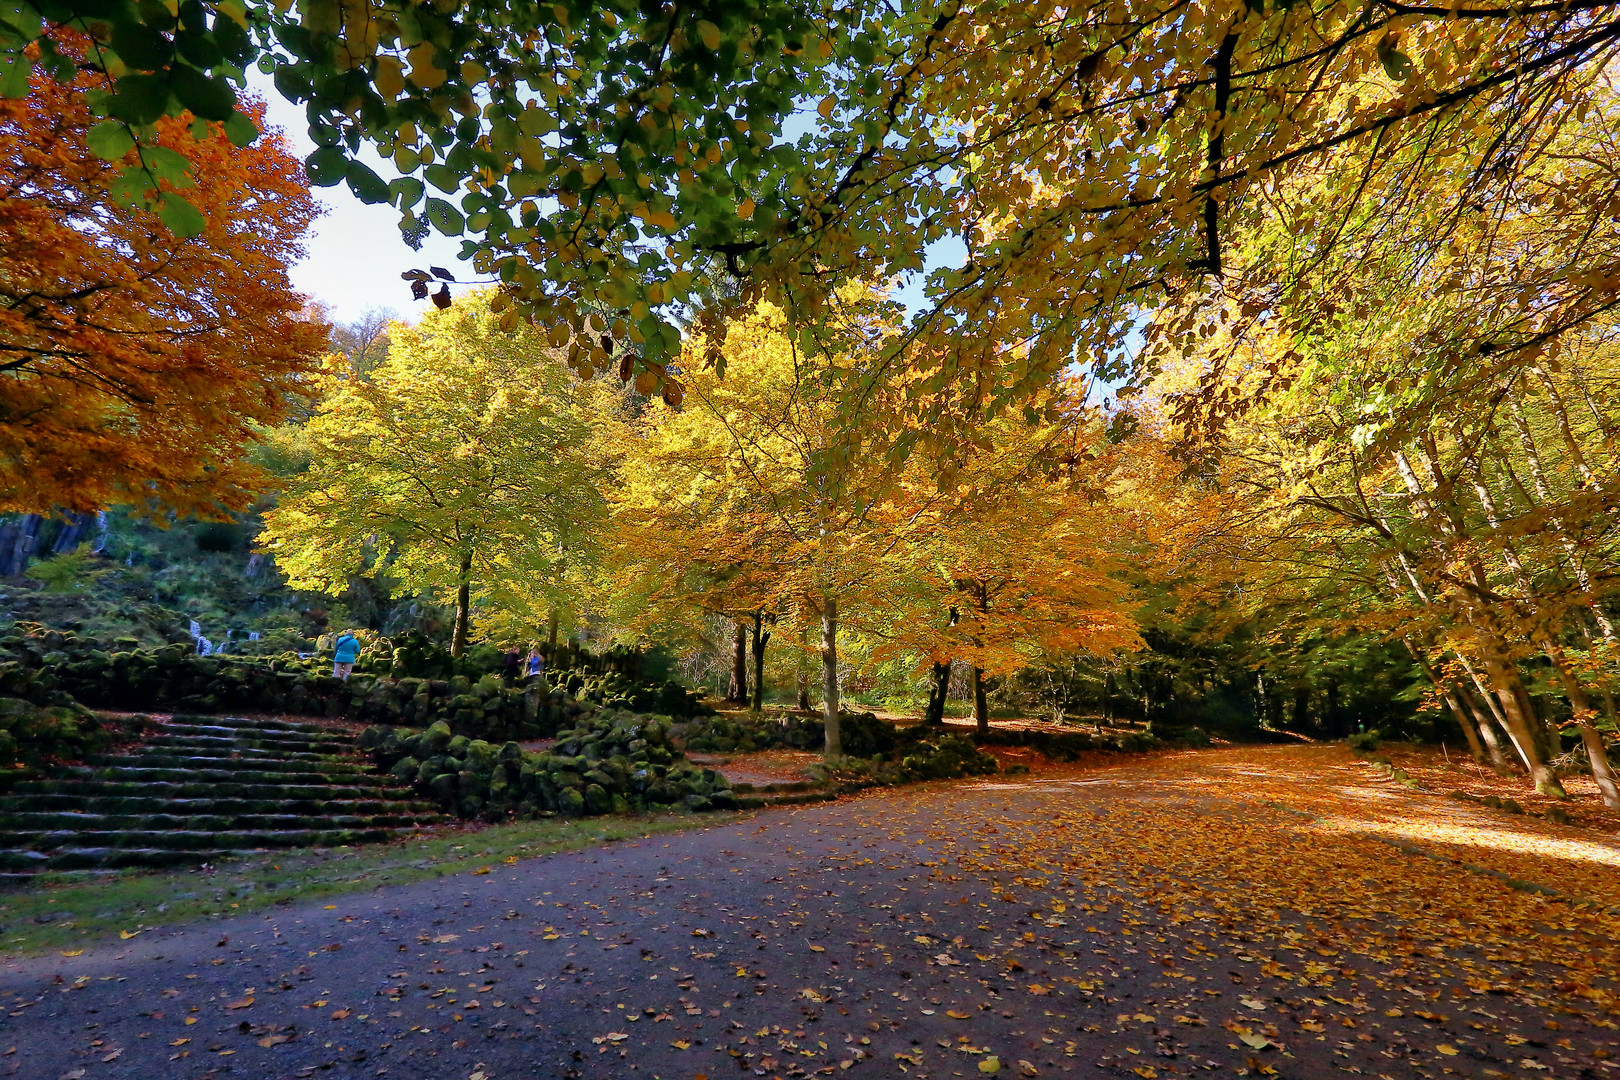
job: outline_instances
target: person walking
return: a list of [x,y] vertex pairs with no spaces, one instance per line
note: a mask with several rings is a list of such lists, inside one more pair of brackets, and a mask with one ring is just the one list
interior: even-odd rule
[[519,675],[521,666],[521,655],[518,649],[514,646],[504,654],[502,666],[502,679],[505,686],[510,687],[514,685]]
[[333,676],[345,681],[351,674],[361,648],[360,642],[354,635],[352,630],[346,630],[336,639],[335,646]]

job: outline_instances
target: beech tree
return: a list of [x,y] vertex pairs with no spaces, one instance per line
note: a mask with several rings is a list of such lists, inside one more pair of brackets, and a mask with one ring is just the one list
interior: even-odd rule
[[952,659],[968,664],[977,726],[985,732],[990,724],[984,678],[1009,676],[1045,656],[1083,654],[1099,659],[1141,645],[1122,573],[1122,558],[1131,550],[1137,523],[1113,495],[1101,412],[1085,403],[1089,383],[1067,379],[1039,401],[1039,421],[1006,417],[985,424],[972,441],[946,455],[921,454],[907,463],[896,502],[894,536],[886,556],[893,580],[906,582],[886,599],[883,654],[903,649],[926,659],[930,676],[929,720],[941,721]]
[[[27,94],[0,100],[0,511],[92,511],[116,504],[188,514],[242,509],[265,480],[246,456],[259,428],[279,420],[288,397],[303,389],[325,344],[326,327],[301,317],[302,298],[292,291],[286,270],[304,254],[304,239],[318,211],[298,161],[279,138],[265,138],[246,150],[233,145],[218,125],[181,115],[153,125],[148,154],[176,157],[182,143],[192,159],[190,179],[180,176],[198,227],[189,239],[179,239],[164,226],[162,208],[116,206],[119,167],[102,159],[85,93],[97,79],[87,72],[62,85],[40,75],[22,82]],[[262,104],[244,103],[252,117],[262,120]]]
[[[800,351],[798,334],[780,309],[762,303],[752,315],[728,325],[722,345],[695,334],[687,346],[695,357],[716,346],[725,354],[726,377],[697,363],[688,377],[682,409],[653,408],[623,433],[624,483],[614,497],[619,577],[642,605],[691,604],[740,618],[746,612],[786,611],[791,619],[811,618],[820,624],[824,719],[827,756],[840,755],[838,645],[842,618],[860,618],[881,586],[892,487],[883,459],[860,452],[858,434],[835,424],[835,404],[826,378],[858,358],[855,352]],[[842,339],[850,349],[883,333],[882,309],[864,293],[852,297]]]
[[600,384],[580,383],[569,375],[541,335],[528,330],[502,331],[488,293],[471,293],[446,310],[428,313],[417,326],[394,325],[388,358],[364,380],[329,376],[319,411],[306,427],[310,463],[267,517],[261,540],[295,588],[340,592],[351,575],[386,570],[406,588],[452,596],[456,612],[451,652],[459,656],[466,647],[474,602],[508,609],[563,581],[574,548],[593,543],[591,529],[602,518],[605,469],[594,442]]

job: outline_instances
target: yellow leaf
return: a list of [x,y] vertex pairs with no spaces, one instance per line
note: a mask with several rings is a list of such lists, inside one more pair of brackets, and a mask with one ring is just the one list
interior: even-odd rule
[[751,218],[755,209],[755,203],[753,199],[748,199],[739,205],[737,212],[737,216],[743,220],[747,220]]
[[1455,1056],[1459,1053],[1456,1048],[1447,1044],[1440,1044],[1435,1048],[1442,1054],[1448,1056]]
[[475,876],[482,875],[487,875],[491,873],[491,868],[487,866],[483,866],[474,871]]
[[135,931],[120,931],[120,937],[125,940],[129,940],[143,932],[140,929]]
[[1148,1080],[1155,1080],[1158,1074],[1154,1068],[1149,1066],[1140,1066],[1133,1069],[1135,1074]]
[[193,1016],[189,1016],[184,1019],[184,1024],[189,1025],[197,1023],[197,1018]]
[[709,51],[718,51],[721,41],[721,34],[719,28],[713,23],[707,20],[700,20],[696,27],[699,38]]
[[818,105],[818,113],[824,118],[829,118],[837,103],[834,95],[827,95]]
[[826,951],[823,946],[815,945],[809,946],[810,950],[814,952],[821,953]]
[[61,951],[61,955],[65,957],[76,957],[82,955],[84,949],[80,949],[76,950],[65,950]]
[[224,1009],[235,1010],[247,1008],[254,1004],[255,999],[251,995],[237,1000],[225,1003]]
[[994,1056],[990,1056],[982,1060],[978,1063],[978,1068],[980,1072],[988,1074],[993,1074],[999,1071],[1001,1064],[998,1057]]
[[690,1043],[685,1039],[672,1041],[670,1045],[674,1048],[681,1050],[689,1049]]
[[970,1019],[970,1014],[954,1010],[947,1010],[946,1015],[951,1018],[961,1020]]

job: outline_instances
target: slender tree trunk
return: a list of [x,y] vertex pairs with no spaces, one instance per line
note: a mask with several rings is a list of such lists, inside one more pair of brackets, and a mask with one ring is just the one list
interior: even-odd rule
[[1524,709],[1527,696],[1523,692],[1516,674],[1508,669],[1505,662],[1491,659],[1487,664],[1487,669],[1496,688],[1497,699],[1502,708],[1508,733],[1526,764],[1536,791],[1541,794],[1559,798],[1567,797],[1562,785],[1546,764],[1535,736],[1533,724],[1539,722],[1532,714],[1527,715]]
[[1410,637],[1403,637],[1403,641],[1409,653],[1439,694],[1461,729],[1469,746],[1472,759],[1482,764],[1486,762],[1487,755],[1478,730],[1472,718],[1466,711],[1461,701],[1459,688],[1449,687],[1441,681],[1424,654],[1417,649]]
[[1482,708],[1474,694],[1465,685],[1458,683],[1454,691],[1459,701],[1465,705],[1472,716],[1481,740],[1485,745],[1487,756],[1494,771],[1501,775],[1506,775],[1513,771],[1498,734],[1499,727],[1489,708]]
[[748,628],[746,623],[738,622],[735,627],[733,646],[732,669],[726,700],[732,703],[746,705],[750,703],[748,688]]
[[1469,748],[1471,758],[1477,763],[1484,764],[1488,759],[1479,733],[1473,721],[1457,698],[1453,691],[1441,690],[1441,697],[1463,733]]
[[811,707],[809,689],[809,679],[800,674],[796,679],[796,708],[800,711],[808,711]]
[[971,669],[971,676],[974,699],[974,713],[976,732],[982,735],[989,733],[989,712],[983,671],[974,665]]
[[837,666],[837,602],[835,597],[827,596],[823,598],[822,613],[822,652],[824,707],[825,757],[836,758],[842,755],[839,725],[840,693]]
[[553,606],[549,613],[549,647],[553,655],[557,649],[560,617],[557,609]]
[[763,673],[766,647],[772,635],[763,629],[763,611],[756,610],[753,617],[752,636],[753,680],[751,709],[756,713],[762,712],[764,688]]
[[1596,713],[1578,680],[1563,662],[1555,646],[1549,641],[1544,647],[1566,691],[1590,761],[1592,775],[1605,805],[1612,808],[1620,808],[1620,788],[1609,763],[1601,734],[1592,721]]
[[952,663],[948,660],[943,662],[934,662],[931,668],[929,697],[923,721],[928,724],[943,724]]
[[470,613],[470,592],[472,557],[469,553],[462,556],[459,569],[456,610],[451,647],[452,656],[458,658],[464,654],[468,642]]

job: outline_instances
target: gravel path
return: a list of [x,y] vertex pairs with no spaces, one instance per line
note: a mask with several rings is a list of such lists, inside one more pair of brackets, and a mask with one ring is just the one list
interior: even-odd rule
[[[1270,748],[1212,752],[890,792],[756,815],[738,824],[561,854],[324,903],[153,931],[65,956],[11,960],[0,971],[0,1077],[64,1078],[361,1077],[486,1080],[517,1078],[695,1077],[1193,1076],[1609,1076],[1620,1072],[1610,1004],[1618,924],[1473,873],[1439,874],[1433,862],[1365,835],[1382,817],[1347,828],[1336,800],[1355,802],[1356,781],[1337,752]],[[1550,875],[1565,861],[1594,858],[1551,849],[1533,855]],[[1327,800],[1311,823],[1287,798]],[[1498,824],[1483,818],[1472,827],[1484,839]]]

